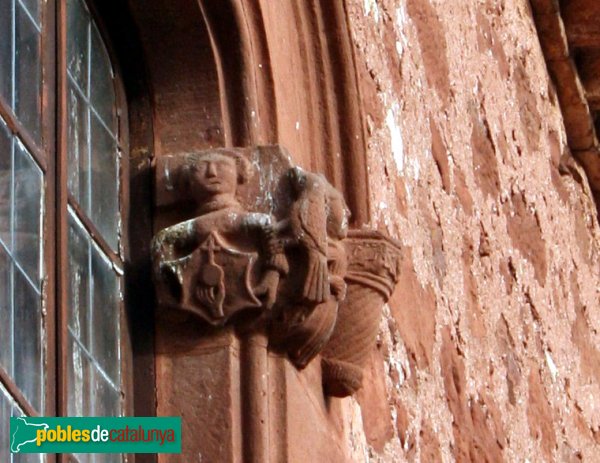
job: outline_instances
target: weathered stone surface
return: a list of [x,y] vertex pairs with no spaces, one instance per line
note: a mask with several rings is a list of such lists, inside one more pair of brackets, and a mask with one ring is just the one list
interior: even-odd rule
[[[347,9],[355,50],[366,129],[373,225],[402,241],[404,257],[399,286],[383,313],[389,318],[380,324],[379,343],[364,379],[366,389],[359,396],[360,414],[352,400],[342,408],[354,461],[595,461],[600,451],[600,375],[598,367],[600,308],[600,232],[587,175],[570,153],[565,125],[580,147],[588,149],[596,142],[583,87],[576,77],[574,64],[564,55],[565,33],[557,21],[558,1],[535,0],[446,2],[441,0],[347,0]],[[555,40],[544,49],[557,60],[551,75],[571,82],[561,95],[568,113],[563,116],[536,32],[532,11],[546,15],[545,33]],[[587,19],[574,8],[565,21],[567,33]],[[583,151],[580,158],[593,165],[595,151]],[[591,69],[584,82],[591,87],[595,78]],[[597,26],[587,20],[587,32]]]
[[332,415],[337,414],[331,410],[337,408],[334,404],[325,400],[322,389],[318,362],[312,362],[305,371],[299,372],[288,362],[285,367],[285,379],[287,387],[286,404],[286,421],[288,438],[287,459],[278,461],[301,462],[320,462],[343,463],[348,461],[346,442],[340,428],[336,429],[331,424]]
[[[369,370],[365,372],[365,376],[369,379],[357,393],[357,400],[361,407],[362,419],[366,437],[368,444],[375,450],[379,452],[383,451],[386,443],[394,437],[394,423],[389,419],[381,419],[386,418],[390,415],[390,409],[386,395],[386,372],[384,367],[383,354],[380,349],[373,349],[369,364]],[[408,418],[401,404],[397,405],[405,413],[399,412],[397,418],[401,421],[395,425],[399,428],[399,435],[404,437],[408,426]]]
[[205,332],[199,341],[198,334],[204,328],[192,320],[176,326],[158,327],[156,353],[157,359],[157,376],[171,378],[159,384],[156,391],[157,416],[182,416],[182,440],[185,444],[182,455],[161,455],[159,461],[163,463],[196,460],[200,457],[203,461],[234,461],[241,452],[242,440],[240,429],[242,421],[239,397],[239,344],[231,331],[216,333]]

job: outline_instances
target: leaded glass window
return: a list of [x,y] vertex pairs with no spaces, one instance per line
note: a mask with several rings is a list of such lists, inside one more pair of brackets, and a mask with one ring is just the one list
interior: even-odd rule
[[[121,118],[126,109],[118,75],[105,38],[86,0],[0,0],[0,463],[43,462],[47,457],[36,455],[11,455],[7,440],[9,417],[25,415],[117,416],[124,414],[123,330],[124,246],[123,233],[123,187],[126,131]],[[80,463],[121,461],[123,457],[115,455],[77,455]]]
[[45,409],[46,372],[44,366],[46,359],[46,325],[43,312],[45,299],[44,230],[48,219],[45,201],[47,182],[47,163],[48,153],[44,148],[42,133],[42,101],[44,93],[42,82],[42,40],[41,1],[0,0],[0,345],[0,376],[25,402],[21,407],[40,412]]
[[21,123],[38,142],[41,137],[42,67],[41,52],[42,25],[41,18],[41,2],[37,0],[0,0],[0,68],[0,94],[13,111]]
[[67,0],[68,160],[69,222],[68,226],[69,248],[69,342],[68,346],[72,362],[69,366],[68,397],[68,413],[74,415],[117,415],[121,413],[120,348],[120,331],[119,308],[121,303],[122,267],[119,256],[120,219],[119,196],[120,148],[114,75],[109,56],[96,25],[82,0]]

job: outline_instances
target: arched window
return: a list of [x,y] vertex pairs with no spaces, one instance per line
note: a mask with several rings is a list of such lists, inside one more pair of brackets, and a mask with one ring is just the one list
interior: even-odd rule
[[120,308],[122,301],[122,286],[123,264],[121,254],[120,174],[124,131],[119,125],[123,102],[117,103],[114,72],[99,30],[82,0],[67,0],[67,109],[68,141],[67,145],[68,193],[68,253],[69,271],[68,352],[67,411],[69,415],[115,416],[121,414],[120,335]]
[[[118,72],[98,23],[85,0],[0,0],[0,436],[8,436],[9,416],[22,415],[117,416],[125,413],[124,338],[124,266],[127,246],[124,235],[127,156],[126,104]],[[0,439],[0,462],[18,461],[9,452],[7,439]],[[119,460],[109,456],[105,461]]]

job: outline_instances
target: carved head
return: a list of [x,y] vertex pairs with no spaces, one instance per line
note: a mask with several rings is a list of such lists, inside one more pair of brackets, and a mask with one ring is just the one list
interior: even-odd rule
[[302,168],[296,166],[288,170],[288,175],[290,179],[292,187],[296,194],[300,193],[305,187],[306,183],[306,174]]
[[328,236],[338,239],[344,239],[347,235],[349,218],[351,214],[342,194],[337,190],[331,186],[329,187],[327,195],[327,207],[328,211],[327,216],[327,232]]
[[192,196],[197,199],[205,200],[217,196],[235,196],[238,185],[247,183],[251,175],[251,169],[249,161],[240,154],[230,151],[215,151],[196,155],[198,156],[191,156],[186,167],[187,180]]
[[319,202],[313,199],[322,196],[324,203],[322,212],[326,217],[326,230],[329,237],[337,239],[344,239],[347,235],[350,213],[342,193],[332,186],[322,174],[317,174],[305,171],[301,168],[296,166],[290,169],[288,173],[292,188],[296,195],[300,196],[307,193],[311,195],[315,195],[311,201],[312,207]]

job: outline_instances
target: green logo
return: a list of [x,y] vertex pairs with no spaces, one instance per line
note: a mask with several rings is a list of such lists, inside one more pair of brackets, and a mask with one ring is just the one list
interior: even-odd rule
[[181,417],[10,417],[10,448],[12,453],[181,453]]

